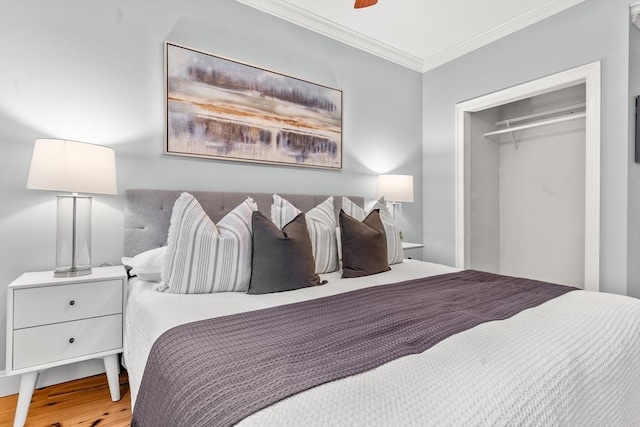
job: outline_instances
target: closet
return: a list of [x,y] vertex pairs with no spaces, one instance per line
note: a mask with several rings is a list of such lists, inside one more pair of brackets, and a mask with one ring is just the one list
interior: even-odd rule
[[466,126],[467,135],[466,180],[466,240],[466,266],[470,268],[564,284],[585,288],[585,225],[586,85],[582,83],[517,101],[470,113]]

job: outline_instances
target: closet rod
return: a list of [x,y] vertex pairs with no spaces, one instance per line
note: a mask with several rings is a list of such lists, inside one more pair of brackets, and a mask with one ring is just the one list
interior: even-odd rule
[[495,123],[496,126],[507,125],[517,122],[527,120],[559,113],[579,109],[586,108],[586,102],[578,104],[567,106],[545,111],[523,116],[501,121]]
[[495,131],[488,132],[483,134],[484,137],[517,131],[532,128],[550,124],[562,122],[577,119],[586,117],[586,112],[584,113],[580,113],[563,116],[551,119],[508,128]]

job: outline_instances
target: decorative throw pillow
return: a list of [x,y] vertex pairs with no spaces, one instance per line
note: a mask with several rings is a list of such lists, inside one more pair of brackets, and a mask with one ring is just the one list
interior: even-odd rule
[[390,270],[387,255],[387,245],[385,232],[378,209],[374,209],[362,222],[341,211],[339,217],[341,231],[343,278],[359,277],[379,273]]
[[[384,226],[387,240],[387,250],[388,262],[390,265],[403,262],[402,240],[400,238],[399,230],[393,217],[389,212],[383,201],[377,201],[370,210],[379,209],[380,213],[380,218]],[[365,210],[360,207],[344,196],[342,199],[342,208],[346,214],[361,221],[365,218],[366,214]]]
[[364,209],[359,206],[346,197],[342,197],[342,209],[345,213],[353,218],[357,219],[358,221],[362,221],[367,215]]
[[380,214],[380,218],[384,226],[387,240],[387,247],[388,261],[390,265],[403,262],[403,257],[404,255],[402,247],[402,240],[400,237],[400,230],[399,230],[395,220],[389,211],[385,203],[379,200],[373,205],[372,209],[379,209]]
[[[335,271],[339,269],[338,258],[338,252],[336,234],[337,223],[336,222],[333,201],[333,196],[329,198],[305,214],[306,223],[311,241],[316,273],[327,273]],[[288,223],[294,219],[301,211],[285,199],[274,193],[273,197],[274,201],[271,207],[271,219],[276,226],[281,229]]]
[[174,204],[168,235],[167,251],[162,271],[162,281],[157,290],[173,293],[192,294],[231,291],[244,291],[248,289],[251,273],[251,215],[258,207],[250,197],[226,215],[218,224],[214,224],[194,197],[188,193],[183,193]]
[[122,262],[126,267],[130,268],[130,276],[136,276],[143,280],[157,282],[161,280],[161,272],[166,252],[166,246],[164,246],[143,252],[133,257],[123,257]]
[[259,211],[255,211],[252,216],[253,238],[253,250],[251,279],[248,291],[249,294],[261,294],[285,291],[319,285],[321,280],[315,272],[315,268],[310,237],[305,220],[305,214],[300,213],[280,230],[273,222]]

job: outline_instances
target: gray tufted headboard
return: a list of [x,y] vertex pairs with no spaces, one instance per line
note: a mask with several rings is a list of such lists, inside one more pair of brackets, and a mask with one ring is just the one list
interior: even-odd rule
[[[183,191],[179,190],[164,190],[130,189],[125,191],[124,242],[124,256],[134,256],[139,253],[165,245],[173,206],[176,200]],[[213,221],[216,223],[248,197],[252,197],[257,204],[260,211],[270,218],[270,208],[273,201],[273,193],[256,193],[189,191],[199,202],[205,211]],[[305,213],[328,198],[327,195],[279,194]],[[347,196],[354,202],[362,207],[364,203],[364,198],[359,196]],[[341,207],[341,196],[334,196],[334,206],[337,214]]]

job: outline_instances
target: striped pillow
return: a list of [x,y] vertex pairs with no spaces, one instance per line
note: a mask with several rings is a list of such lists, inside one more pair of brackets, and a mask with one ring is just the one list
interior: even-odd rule
[[[309,233],[311,241],[316,273],[327,273],[335,271],[339,268],[338,262],[336,232],[337,223],[336,222],[333,201],[333,196],[329,198],[305,214],[306,223]],[[271,207],[271,219],[280,230],[302,212],[292,204],[275,193],[273,196],[274,201]]]
[[385,203],[377,201],[370,210],[379,209],[380,217],[384,227],[387,238],[387,245],[388,261],[390,265],[403,262],[403,258],[402,241],[400,237],[400,231],[398,228],[394,218],[390,213]]
[[252,213],[258,207],[250,197],[224,217],[218,224],[214,224],[194,197],[188,193],[183,193],[174,204],[168,235],[167,250],[161,276],[162,280],[157,290],[171,293],[192,294],[232,291],[247,291],[251,275],[251,260],[252,248],[251,221]]
[[[388,263],[391,265],[403,262],[402,240],[400,238],[399,230],[393,217],[389,212],[385,204],[381,201],[377,201],[369,211],[369,213],[375,209],[380,209],[380,218],[384,226],[387,242]],[[347,198],[343,196],[342,201],[342,210],[348,215],[362,222],[367,215],[367,212]]]
[[359,206],[346,197],[342,197],[342,209],[346,214],[359,221],[363,221],[367,215],[364,209]]

